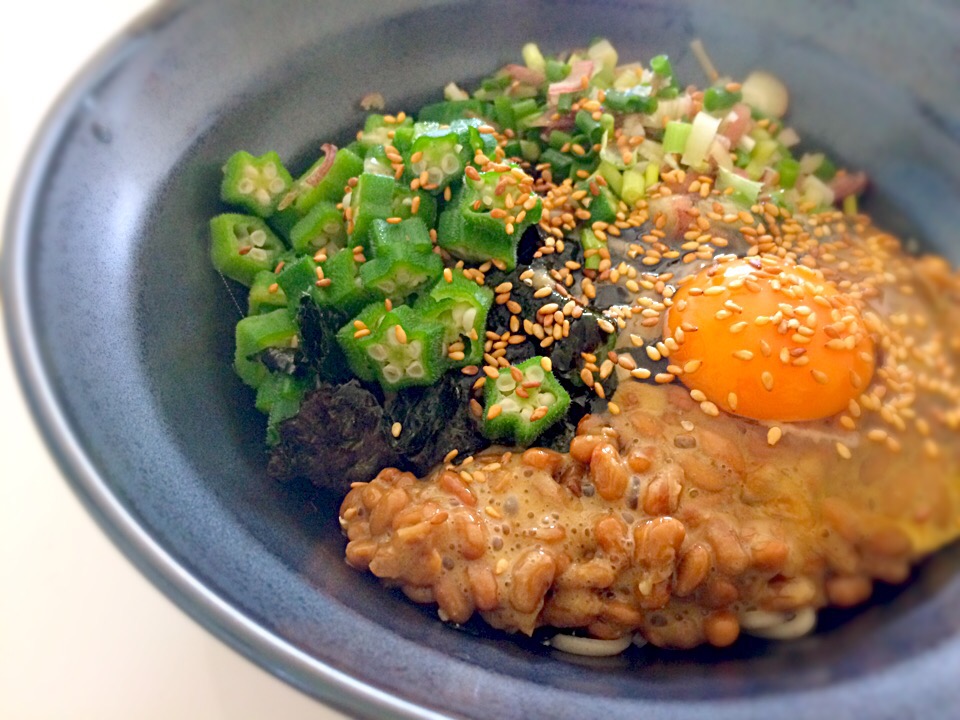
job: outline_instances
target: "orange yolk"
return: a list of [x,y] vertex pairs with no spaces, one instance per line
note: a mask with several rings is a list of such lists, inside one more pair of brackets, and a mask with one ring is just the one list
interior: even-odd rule
[[677,288],[667,318],[666,337],[673,337],[679,348],[670,353],[669,362],[684,371],[678,377],[698,398],[712,402],[720,409],[757,420],[806,421],[829,417],[842,411],[867,388],[875,368],[874,346],[857,307],[816,270],[784,261],[756,258],[731,259],[706,268]]

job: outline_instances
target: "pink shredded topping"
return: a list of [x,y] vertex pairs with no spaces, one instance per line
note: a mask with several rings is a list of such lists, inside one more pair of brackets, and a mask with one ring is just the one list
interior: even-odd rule
[[868,178],[865,172],[849,172],[841,171],[829,182],[829,187],[834,192],[834,201],[841,201],[845,198],[851,195],[859,195],[865,190],[868,183]]
[[335,145],[327,143],[322,145],[321,149],[325,154],[324,160],[317,169],[304,179],[305,184],[312,187],[316,187],[325,176],[329,170],[333,163],[337,148]]
[[544,82],[545,76],[543,72],[529,68],[525,65],[513,64],[508,64],[502,69],[516,81],[533,86],[538,86]]
[[730,140],[731,146],[735,146],[741,138],[749,129],[752,123],[752,119],[750,107],[745,104],[741,103],[734,106],[724,120],[719,130],[720,134]]
[[582,89],[582,79],[585,75],[588,79],[592,76],[594,65],[593,60],[581,60],[572,64],[568,77],[563,80],[551,84],[548,89],[548,95],[551,102],[555,101],[558,95],[572,92],[576,92]]

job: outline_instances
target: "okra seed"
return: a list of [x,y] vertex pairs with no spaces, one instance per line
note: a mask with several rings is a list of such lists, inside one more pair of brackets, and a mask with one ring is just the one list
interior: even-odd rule
[[545,376],[543,368],[539,365],[534,365],[526,369],[525,374],[525,378],[530,381],[537,383],[543,382]]
[[421,378],[425,376],[425,370],[421,362],[415,361],[408,366],[406,370],[406,374],[411,377],[416,378]]
[[460,169],[460,163],[458,157],[454,154],[447,154],[441,161],[440,168],[447,177],[456,174]]
[[520,405],[515,399],[511,398],[504,398],[499,404],[501,408],[504,412],[513,413],[520,411]]
[[516,387],[516,383],[510,375],[500,375],[496,382],[496,387],[501,393],[506,394],[512,392]]

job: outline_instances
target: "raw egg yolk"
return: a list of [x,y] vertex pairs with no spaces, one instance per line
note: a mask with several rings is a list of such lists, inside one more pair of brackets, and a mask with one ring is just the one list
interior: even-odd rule
[[677,344],[670,354],[670,363],[683,371],[678,376],[694,397],[714,403],[719,409],[757,420],[808,421],[828,417],[840,412],[864,391],[873,376],[875,365],[874,344],[853,301],[830,284],[818,271],[783,260],[764,258],[733,258],[706,268],[682,284],[674,293],[665,331]]

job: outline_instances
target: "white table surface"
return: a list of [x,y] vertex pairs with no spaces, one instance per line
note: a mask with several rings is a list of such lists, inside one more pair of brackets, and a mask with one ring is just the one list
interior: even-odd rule
[[[269,675],[204,631],[142,577],[115,548],[85,512],[54,465],[31,420],[13,373],[4,335],[0,349],[0,717],[12,720],[50,718],[105,720],[202,718],[206,720],[272,718],[326,720],[342,717]],[[0,91],[0,215],[5,215],[12,179],[42,116],[70,77],[114,32],[151,3],[145,0],[48,1],[8,3],[4,15],[4,37],[0,45],[0,67],[4,68]]]

